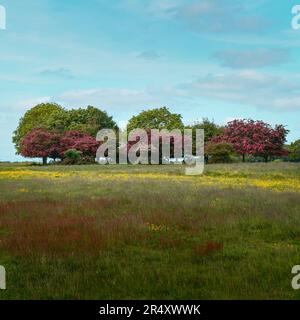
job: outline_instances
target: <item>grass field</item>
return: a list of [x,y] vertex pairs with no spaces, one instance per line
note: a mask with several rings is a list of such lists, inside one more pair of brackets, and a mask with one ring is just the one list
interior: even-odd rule
[[0,165],[0,265],[5,266],[7,274],[7,291],[0,291],[0,299],[234,299],[300,299],[300,292],[291,289],[292,266],[300,263],[300,164],[273,163],[267,164],[209,165],[203,176],[184,176],[182,166],[51,166],[47,167],[4,164]]

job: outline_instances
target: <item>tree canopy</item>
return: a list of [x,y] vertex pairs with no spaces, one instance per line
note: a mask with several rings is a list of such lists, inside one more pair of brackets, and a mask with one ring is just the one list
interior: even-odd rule
[[248,120],[244,119],[242,120],[238,119],[228,123],[225,129],[224,134],[213,140],[216,142],[230,142],[234,147],[236,152],[242,156],[245,161],[245,155],[249,155],[263,157],[267,163],[270,156],[278,156],[286,154],[284,147],[288,131],[283,125],[277,125],[273,128],[268,124],[262,121],[256,121],[249,119]]
[[42,128],[40,129],[34,129],[23,138],[20,145],[20,152],[24,157],[35,158],[39,157],[43,158],[43,164],[47,163],[47,157],[54,159],[59,158],[61,152],[60,147],[61,149],[60,140],[60,135]]
[[60,131],[66,131],[75,130],[79,131],[84,132],[92,136],[96,136],[97,132],[103,128],[108,129],[117,129],[117,126],[115,122],[112,117],[107,114],[108,113],[97,108],[89,105],[86,109],[81,108],[77,109],[73,109],[65,111],[58,113],[53,117],[49,123],[49,129],[52,129]]
[[106,112],[92,106],[88,106],[85,110],[84,108],[67,110],[54,103],[44,103],[36,106],[26,112],[24,116],[20,119],[18,127],[14,133],[13,140],[16,147],[17,153],[20,153],[20,148],[22,139],[33,130],[43,128],[54,132],[79,131],[83,132],[95,137],[98,131],[103,128],[116,129],[118,128],[112,117],[107,114]]
[[[86,108],[72,109],[68,110],[55,103],[42,103],[27,111],[24,116],[20,119],[18,127],[14,133],[13,139],[18,153],[26,157],[42,157],[45,164],[46,158],[57,158],[64,159],[66,151],[71,150],[70,154],[74,156],[74,149],[83,158],[93,160],[98,146],[96,139],[97,132],[102,129],[111,129],[118,130],[117,124],[106,112],[92,106]],[[158,137],[160,148],[164,140],[161,135],[163,129],[170,130],[179,129],[180,136],[184,129],[204,129],[206,150],[206,159],[213,156],[219,161],[227,159],[233,150],[245,160],[246,156],[261,157],[268,161],[272,157],[285,156],[289,153],[285,147],[286,137],[289,131],[282,125],[272,126],[262,121],[257,121],[250,119],[237,119],[228,123],[225,127],[218,125],[206,117],[190,126],[184,126],[181,115],[170,111],[167,107],[162,107],[144,111],[130,119],[127,127],[128,132],[134,129],[144,129],[148,136],[148,149],[152,142],[150,135],[151,129],[161,130]],[[300,139],[292,144],[289,149],[290,154],[289,159],[295,161],[300,161]],[[178,139],[173,133],[169,138],[172,147]],[[195,152],[195,135],[193,133],[193,155]],[[133,145],[134,141],[127,144],[127,149]],[[182,142],[182,136],[179,141]]]
[[289,155],[289,159],[293,161],[298,161],[296,162],[300,161],[300,140],[296,140],[295,142],[291,143],[290,147],[289,148],[290,153]]
[[160,130],[165,129],[169,130],[178,129],[183,129],[184,127],[182,120],[182,116],[179,114],[169,112],[171,111],[166,107],[161,107],[163,108],[158,108],[140,112],[137,116],[134,116],[130,119],[127,127],[128,131],[130,131],[138,128],[143,129],[158,129]]
[[63,133],[58,133],[40,128],[42,129],[34,129],[23,138],[20,147],[20,152],[23,156],[31,158],[43,158],[43,164],[47,164],[47,158],[58,159],[64,159],[65,155],[68,150],[77,150],[84,158],[94,161],[99,144],[96,140],[96,138],[86,133],[78,131],[67,131]]
[[224,127],[217,125],[212,119],[212,121],[207,118],[203,118],[202,121],[198,121],[194,122],[194,124],[190,126],[187,126],[188,129],[203,129],[204,131],[204,137],[205,143],[207,143],[213,138],[220,135],[224,132]]
[[49,123],[51,123],[53,119],[58,117],[59,114],[65,112],[63,108],[59,105],[55,103],[43,103],[37,105],[31,109],[26,112],[24,116],[20,119],[18,127],[14,132],[13,137],[13,141],[16,147],[17,153],[20,153],[20,148],[22,139],[29,133],[33,130],[39,128],[45,128],[45,129],[49,128]]

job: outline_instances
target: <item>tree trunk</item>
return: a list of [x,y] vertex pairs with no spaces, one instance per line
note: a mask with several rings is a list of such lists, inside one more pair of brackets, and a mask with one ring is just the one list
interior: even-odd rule
[[245,154],[243,154],[242,157],[242,161],[245,162]]
[[265,159],[265,163],[268,163],[268,158],[269,158],[267,154],[264,158]]
[[47,165],[47,157],[43,157],[43,165]]

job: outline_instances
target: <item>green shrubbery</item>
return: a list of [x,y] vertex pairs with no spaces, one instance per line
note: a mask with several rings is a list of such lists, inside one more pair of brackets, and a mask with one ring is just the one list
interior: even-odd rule
[[64,154],[65,158],[64,156],[63,164],[79,164],[82,160],[82,152],[79,151],[75,149],[68,149]]
[[230,163],[235,162],[235,156],[234,158],[235,153],[233,145],[229,143],[221,142],[222,143],[209,144],[207,147],[205,152],[208,154],[208,163]]

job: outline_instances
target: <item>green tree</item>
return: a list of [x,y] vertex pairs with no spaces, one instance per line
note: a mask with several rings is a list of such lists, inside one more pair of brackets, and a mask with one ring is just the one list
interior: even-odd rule
[[203,129],[204,131],[204,135],[205,143],[207,143],[213,138],[222,134],[223,134],[224,130],[224,127],[217,125],[213,120],[211,121],[207,118],[203,118],[202,121],[196,121],[193,125],[185,127],[188,129]]
[[36,106],[26,112],[24,116],[20,119],[18,127],[15,131],[13,137],[13,141],[16,147],[17,153],[19,154],[21,150],[21,142],[24,137],[35,129],[47,129],[51,131],[60,132],[75,130],[83,132],[95,137],[98,131],[103,128],[116,129],[118,128],[112,117],[105,112],[92,106],[89,106],[85,109],[76,109],[66,110],[56,103],[44,103]]
[[167,107],[158,108],[144,111],[136,116],[134,116],[130,119],[127,127],[128,131],[139,128],[144,129],[160,129],[158,130],[166,129],[170,130],[175,129],[183,129],[184,127],[181,114],[171,113]]
[[228,163],[232,162],[232,156],[234,155],[235,151],[233,145],[229,143],[223,142],[219,143],[209,143],[206,147],[206,152],[210,157],[209,162],[212,163]]
[[289,148],[290,153],[289,154],[289,159],[292,161],[300,161],[300,139],[298,140],[296,140],[293,144],[292,142]]
[[107,114],[106,112],[92,106],[89,106],[85,109],[81,108],[77,109],[72,109],[68,111],[64,112],[57,113],[56,116],[51,118],[51,123],[49,123],[50,129],[54,129],[60,131],[65,131],[74,130],[83,132],[95,137],[98,131],[105,128],[112,129],[117,129],[117,125],[114,121],[112,117]]
[[[193,154],[196,154],[196,129],[203,129],[204,131],[204,140],[205,144],[209,143],[213,138],[217,136],[222,135],[224,131],[224,127],[217,125],[213,120],[211,121],[207,118],[203,118],[202,121],[197,121],[193,124],[189,126],[186,126],[186,129],[192,129],[193,131]],[[209,155],[205,154],[205,161],[208,162],[208,156]]]
[[58,114],[63,114],[65,111],[61,106],[55,103],[43,103],[39,104],[26,112],[24,116],[20,119],[18,127],[14,132],[13,137],[13,141],[15,145],[17,153],[19,154],[21,150],[21,142],[24,137],[33,130],[39,128],[49,129],[49,125],[54,118],[57,118]]

